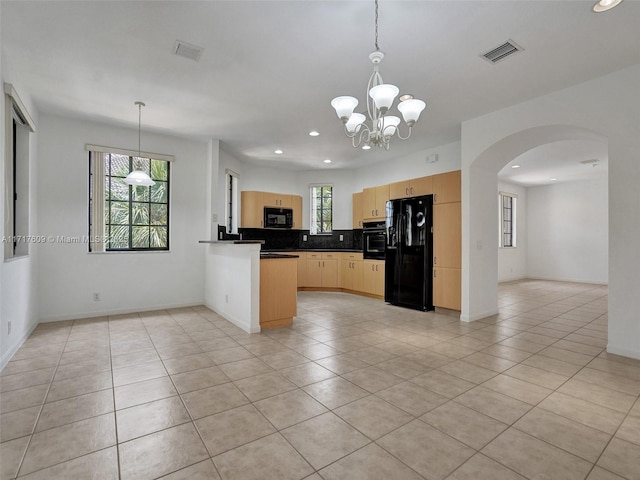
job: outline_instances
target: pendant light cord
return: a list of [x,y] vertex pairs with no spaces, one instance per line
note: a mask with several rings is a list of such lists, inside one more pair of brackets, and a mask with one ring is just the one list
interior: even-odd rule
[[141,153],[141,113],[142,103],[138,103],[139,111],[139,129],[138,134],[139,132],[138,139],[138,156],[140,159]]
[[378,0],[375,0],[375,47],[376,51],[379,51],[378,40]]

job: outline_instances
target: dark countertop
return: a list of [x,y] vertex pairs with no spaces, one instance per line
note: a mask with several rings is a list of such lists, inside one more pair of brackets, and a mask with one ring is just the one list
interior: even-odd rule
[[321,252],[334,252],[357,253],[362,253],[362,250],[358,249],[337,249],[315,248],[294,248],[290,249],[265,249],[261,251],[269,253],[271,252],[275,253],[280,252],[294,252],[298,251]]
[[294,258],[299,258],[299,256],[295,255],[282,254],[274,253],[261,253],[260,256],[261,259],[273,259]]
[[201,240],[197,243],[208,244],[263,244],[266,242],[263,240]]

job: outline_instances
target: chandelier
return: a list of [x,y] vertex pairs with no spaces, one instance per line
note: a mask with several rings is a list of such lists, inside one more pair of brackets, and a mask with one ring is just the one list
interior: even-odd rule
[[409,129],[405,137],[400,132],[399,125],[401,121],[398,116],[388,114],[400,90],[393,84],[385,84],[379,72],[379,65],[384,57],[378,46],[378,0],[375,0],[375,51],[370,54],[369,58],[373,64],[373,72],[368,82],[366,99],[367,103],[367,111],[370,123],[367,123],[367,119],[363,113],[353,113],[358,104],[358,100],[354,97],[348,96],[341,96],[334,98],[331,102],[332,107],[336,110],[337,115],[344,124],[345,135],[352,139],[353,148],[361,147],[368,150],[373,146],[383,147],[389,151],[391,138],[397,133],[398,138],[405,140],[410,137],[413,125],[418,121],[420,114],[426,106],[425,102],[414,98],[409,94],[400,96],[397,107]]
[[[150,177],[147,173],[141,170],[133,170],[124,178],[124,182],[129,185],[134,186],[152,186],[156,184]],[[141,158],[141,108],[146,104],[140,101],[136,101],[135,104],[139,110],[138,135],[138,158]]]

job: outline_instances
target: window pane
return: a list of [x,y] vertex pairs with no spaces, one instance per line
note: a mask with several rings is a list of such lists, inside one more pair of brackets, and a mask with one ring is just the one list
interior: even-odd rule
[[149,212],[150,208],[148,203],[139,203],[133,202],[131,210],[132,220],[132,224],[137,225],[149,225]]
[[150,159],[146,158],[137,157],[133,157],[133,170],[140,170],[144,172],[149,174],[150,172]]
[[118,249],[124,249],[129,248],[129,226],[111,226],[110,231],[110,235],[108,239],[108,243],[107,248]]
[[150,187],[151,202],[158,203],[167,203],[168,195],[168,182],[156,181],[156,184]]
[[132,189],[132,200],[142,202],[148,202],[150,193],[149,187],[145,186],[132,186],[131,191]]
[[110,202],[110,216],[107,220],[110,224],[127,225],[129,224],[129,202]]
[[151,214],[150,223],[153,225],[167,225],[168,217],[168,209],[166,204],[151,204]]
[[133,238],[132,239],[132,248],[149,248],[149,227],[147,226],[141,227],[143,226],[133,226],[132,229]]
[[154,180],[162,180],[166,181],[168,178],[169,162],[156,160],[151,159],[151,178]]
[[130,165],[130,157],[128,156],[116,154],[105,155],[105,159],[111,158],[110,165],[108,164],[105,165],[105,175],[107,175],[123,177],[127,176],[130,171],[129,167]]
[[168,239],[168,228],[164,227],[152,226],[150,229],[150,244],[151,248],[167,248],[168,244],[167,237]]
[[110,182],[109,181],[109,177],[105,177],[105,193],[107,199],[118,200],[129,200],[129,187],[125,182],[124,184],[123,178],[115,177],[111,177]]

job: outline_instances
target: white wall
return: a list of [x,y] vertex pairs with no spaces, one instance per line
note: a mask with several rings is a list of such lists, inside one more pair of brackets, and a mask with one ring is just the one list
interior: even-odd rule
[[[0,369],[6,364],[37,324],[38,318],[37,288],[38,244],[30,244],[28,256],[4,260],[4,248],[0,248]],[[36,133],[29,134],[29,231],[32,235],[36,230],[38,215],[36,196],[38,174],[36,166],[37,158],[38,127],[39,123],[38,113],[27,91],[12,76],[10,69],[5,65],[0,51],[0,83],[8,82],[13,84],[36,126]],[[6,162],[13,161],[6,154],[5,135],[10,134],[12,127],[5,117],[5,96],[3,92],[0,96],[0,182],[2,193],[0,197],[0,210],[2,217],[0,224],[0,237],[9,233],[4,231],[5,209],[9,200],[5,198],[5,174]],[[11,333],[9,333],[9,322],[11,322]]]
[[528,214],[531,227],[528,232],[529,245],[528,254],[529,277],[546,279],[604,284],[608,283],[608,213],[607,178],[588,181],[570,182],[538,187],[529,187],[528,192]]
[[[68,244],[48,243],[41,246],[39,272],[39,300],[41,321],[48,321],[198,304],[204,301],[204,247],[197,241],[209,238],[208,222],[210,198],[207,183],[208,144],[143,132],[142,137],[143,150],[174,155],[175,159],[171,166],[170,219],[170,252],[118,253],[88,253],[87,243]],[[43,115],[40,121],[38,170],[41,181],[38,190],[38,235],[80,237],[88,233],[88,154],[85,143],[136,150],[138,131],[101,124]],[[93,301],[93,292],[100,294],[101,301]]]
[[520,185],[502,181],[498,181],[498,192],[514,194],[517,198],[516,203],[516,247],[510,248],[498,248],[498,281],[501,282],[511,281],[528,277],[527,262],[528,249],[529,243],[527,238],[528,226],[528,189]]
[[483,247],[489,241],[494,241],[497,229],[495,215],[484,218],[482,211],[495,211],[496,174],[509,161],[526,149],[556,140],[579,139],[598,139],[608,144],[609,172],[608,182],[609,226],[609,312],[608,351],[640,359],[640,322],[636,313],[640,310],[640,258],[637,254],[637,246],[640,235],[640,216],[636,214],[640,199],[640,160],[640,97],[636,93],[640,78],[640,64],[626,69],[465,122],[462,126],[463,229],[463,320],[471,320],[497,312],[497,251]]

